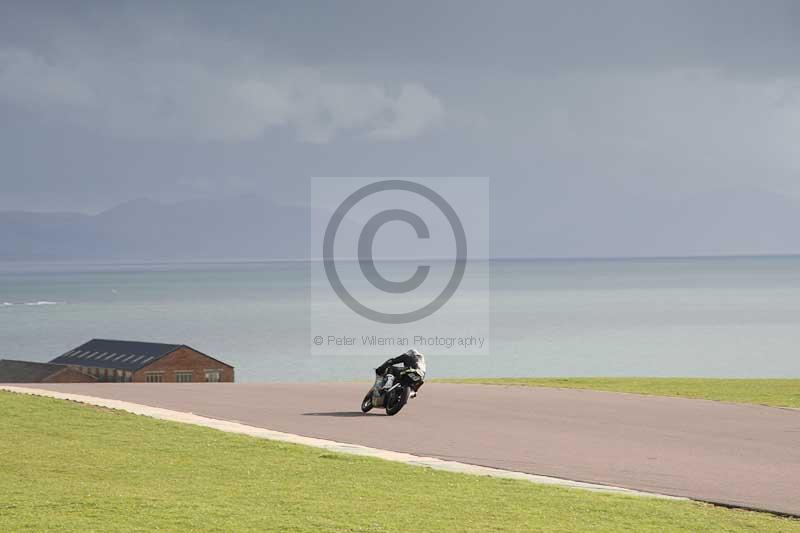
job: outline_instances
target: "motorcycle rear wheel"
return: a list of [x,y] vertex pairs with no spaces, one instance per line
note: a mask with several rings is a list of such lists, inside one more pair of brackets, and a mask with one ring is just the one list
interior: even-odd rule
[[404,406],[407,402],[409,397],[410,391],[409,387],[403,386],[404,387],[399,387],[391,391],[386,401],[386,413],[388,416],[392,416],[398,413]]

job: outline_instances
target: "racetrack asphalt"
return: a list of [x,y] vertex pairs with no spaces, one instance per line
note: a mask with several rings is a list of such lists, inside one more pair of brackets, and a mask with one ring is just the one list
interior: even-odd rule
[[490,467],[684,497],[721,504],[800,516],[800,410],[697,400],[594,391],[527,387],[428,383],[400,414],[388,418],[379,408],[364,416],[358,409],[369,383],[270,384],[34,384],[37,388],[133,402],[307,436]]

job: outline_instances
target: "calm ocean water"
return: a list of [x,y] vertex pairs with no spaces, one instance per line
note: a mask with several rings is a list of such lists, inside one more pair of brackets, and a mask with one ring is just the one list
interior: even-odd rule
[[[494,261],[491,266],[491,355],[487,357],[440,357],[428,349],[429,372],[434,376],[675,376],[800,377],[800,258],[780,258],[725,258],[703,259]],[[0,265],[0,357],[46,361],[93,337],[186,343],[236,365],[238,381],[270,381],[369,378],[370,368],[397,350],[376,351],[375,356],[311,356],[308,352],[309,325],[308,264],[287,262],[275,263],[132,265]]]

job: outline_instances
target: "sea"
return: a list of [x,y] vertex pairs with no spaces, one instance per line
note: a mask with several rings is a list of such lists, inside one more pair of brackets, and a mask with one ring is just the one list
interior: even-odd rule
[[[800,377],[800,257],[729,257],[703,258],[551,260],[492,260],[473,274],[489,278],[490,297],[487,301],[489,349],[484,355],[460,357],[426,349],[429,377],[613,376],[776,377]],[[0,358],[47,361],[94,337],[187,344],[236,366],[237,382],[370,379],[372,368],[399,350],[376,346],[374,354],[316,353],[309,349],[311,268],[309,262],[272,262],[105,264],[0,264]]]

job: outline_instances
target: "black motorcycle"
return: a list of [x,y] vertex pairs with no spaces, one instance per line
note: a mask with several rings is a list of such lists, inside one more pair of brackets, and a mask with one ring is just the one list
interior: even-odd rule
[[387,389],[383,388],[389,373],[383,376],[377,376],[374,384],[361,403],[361,409],[365,414],[374,407],[385,407],[386,414],[390,416],[397,414],[406,404],[410,398],[415,396],[418,389],[423,383],[424,375],[419,369],[408,368],[401,371],[399,378]]

